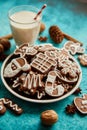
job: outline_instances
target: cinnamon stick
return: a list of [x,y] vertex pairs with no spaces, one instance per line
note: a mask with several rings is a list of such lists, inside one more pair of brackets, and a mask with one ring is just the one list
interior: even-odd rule
[[84,44],[80,42],[67,34],[63,33],[64,37],[67,39],[72,41],[76,43],[80,43],[81,46]]
[[0,37],[0,39],[8,39],[9,40],[13,38],[12,34],[10,34]]

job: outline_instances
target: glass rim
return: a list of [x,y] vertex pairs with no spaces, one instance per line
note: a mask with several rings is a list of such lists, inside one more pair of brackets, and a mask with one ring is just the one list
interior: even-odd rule
[[[40,21],[36,20],[32,22],[28,22],[22,23],[23,22],[18,22],[12,19],[10,16],[11,11],[17,8],[22,7],[29,7],[34,8],[38,13],[39,9],[34,6],[30,5],[18,5],[20,6],[16,6],[12,8],[8,11],[8,18],[13,22],[19,24],[31,24],[36,23],[41,21],[42,17],[42,15],[40,15],[40,20],[38,20]],[[26,11],[28,11],[27,9]],[[18,12],[19,12],[19,11],[18,10]]]

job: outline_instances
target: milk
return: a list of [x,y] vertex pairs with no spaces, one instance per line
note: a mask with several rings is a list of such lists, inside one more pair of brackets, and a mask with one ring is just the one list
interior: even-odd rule
[[39,33],[40,25],[40,15],[37,20],[34,20],[34,18],[36,15],[36,13],[35,12],[27,11],[19,11],[21,12],[17,12],[11,15],[10,18],[10,23],[13,36],[18,46],[22,44],[23,43],[27,43],[34,44],[35,40],[36,40]]

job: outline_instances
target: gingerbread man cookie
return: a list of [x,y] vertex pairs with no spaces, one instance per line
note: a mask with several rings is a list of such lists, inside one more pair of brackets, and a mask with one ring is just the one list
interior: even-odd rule
[[87,66],[87,54],[83,54],[83,55],[78,56],[78,58],[80,61],[80,62],[83,66]]
[[69,51],[72,55],[75,55],[76,53],[83,54],[85,50],[83,47],[81,47],[80,43],[75,43],[71,41],[69,41],[64,44],[64,48]]
[[84,94],[83,97],[79,98],[80,97],[76,97],[74,100],[74,103],[76,107],[78,110],[79,111],[83,114],[87,114],[87,94]]
[[27,62],[25,58],[19,57],[21,58],[16,58],[11,61],[6,67],[4,71],[4,77],[8,77],[6,78],[10,77],[8,78],[16,76],[20,71],[26,71],[24,72],[29,71],[30,71],[31,67],[30,66]]

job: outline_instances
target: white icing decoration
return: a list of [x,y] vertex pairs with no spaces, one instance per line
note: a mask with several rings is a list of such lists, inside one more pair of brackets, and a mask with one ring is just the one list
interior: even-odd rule
[[[46,54],[40,53],[37,55],[37,58],[33,60],[32,64],[31,62],[31,66],[35,68],[41,72],[44,73],[48,71],[51,67],[56,65],[57,64],[55,60],[55,59],[48,57]],[[46,63],[48,64],[50,65],[46,65]],[[40,60],[40,61],[39,62],[39,60]]]
[[4,109],[3,108],[2,104],[1,106],[0,104],[0,110]]
[[83,105],[85,106],[81,106],[82,109],[87,108],[87,105]]
[[58,89],[58,96],[59,96],[63,95],[64,91],[64,87],[62,85],[58,85],[56,88]]
[[30,70],[30,65],[29,64],[25,64],[22,69],[24,71]]
[[45,92],[43,91],[41,94],[38,90],[37,92],[37,98],[40,99],[43,97],[41,96],[45,96]]
[[87,105],[87,100],[82,100],[82,105],[86,105],[85,104]]
[[32,85],[35,89],[37,86],[37,85],[41,87],[42,85],[41,81],[40,74],[34,75],[36,74],[28,74],[26,78],[25,79],[23,86],[24,87],[26,87],[30,90],[32,87]]
[[7,101],[5,98],[1,98],[0,100],[5,104],[9,104],[9,105],[13,110],[17,111],[21,111],[21,107],[20,109],[17,104],[12,104],[12,101],[10,100]]
[[[45,90],[48,95],[55,96],[59,96],[63,95],[64,91],[64,87],[62,85],[58,85],[54,87],[51,87],[53,86],[47,87],[46,86]],[[53,92],[56,88],[58,91],[57,95],[53,95]]]
[[20,54],[21,57],[23,57],[27,54],[28,55],[34,55],[38,52],[37,51],[34,47],[30,46],[29,47],[28,43],[26,47],[26,43],[24,47],[24,45],[17,49],[14,53],[15,54]]
[[14,81],[14,85],[13,83],[12,88],[15,88],[19,86],[20,85],[19,78],[18,78]]
[[[22,70],[26,71],[29,70],[30,66],[31,65],[27,64],[27,61],[23,58],[17,58],[15,59],[13,59],[6,67],[4,71],[4,77],[14,77],[16,75]],[[18,64],[17,59],[22,59],[24,60],[24,65],[21,67],[19,63]],[[18,68],[15,70],[12,69],[12,64],[13,64]]]
[[47,74],[49,75],[47,79],[47,83],[48,82],[54,83],[56,76],[51,75]]

